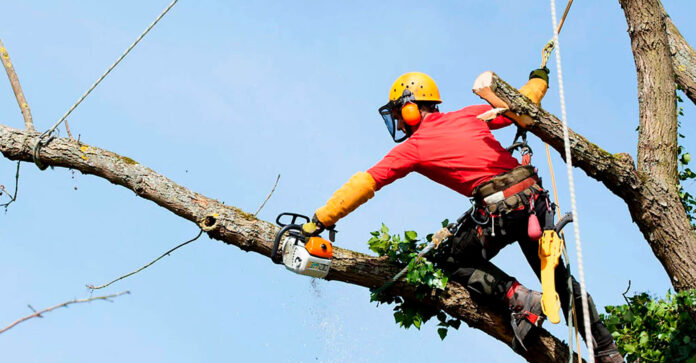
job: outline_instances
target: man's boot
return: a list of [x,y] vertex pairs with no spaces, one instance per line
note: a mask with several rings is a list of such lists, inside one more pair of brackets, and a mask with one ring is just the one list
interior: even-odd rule
[[510,309],[512,314],[511,318],[511,322],[515,336],[513,343],[514,348],[518,343],[525,351],[526,349],[523,343],[525,338],[533,326],[540,327],[545,319],[541,306],[541,293],[527,289],[516,281],[514,281],[505,296],[504,301]]
[[[587,294],[587,298],[591,324],[590,329],[592,337],[591,338],[594,346],[595,358],[595,363],[624,363],[623,357],[618,350],[609,331],[603,323],[600,318],[593,300],[591,296]],[[575,304],[578,317],[579,329],[583,338],[586,342],[585,331],[583,326],[582,305],[582,300],[579,294],[575,297]],[[575,287],[579,291],[579,286]]]

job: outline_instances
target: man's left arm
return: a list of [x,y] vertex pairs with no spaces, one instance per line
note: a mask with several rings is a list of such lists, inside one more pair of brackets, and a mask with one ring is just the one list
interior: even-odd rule
[[406,175],[413,170],[417,162],[417,151],[415,146],[407,140],[393,149],[377,164],[365,172],[359,172],[353,175],[342,187],[335,191],[331,198],[327,201],[325,205],[316,210],[315,215],[316,220],[326,227],[331,227],[340,219],[346,216],[368,200],[373,197],[375,192],[384,186]]
[[317,221],[328,227],[332,226],[339,220],[373,197],[376,189],[376,183],[373,177],[367,172],[358,172],[351,177],[342,187],[335,191],[331,198],[327,201],[325,205],[316,210],[315,215]]

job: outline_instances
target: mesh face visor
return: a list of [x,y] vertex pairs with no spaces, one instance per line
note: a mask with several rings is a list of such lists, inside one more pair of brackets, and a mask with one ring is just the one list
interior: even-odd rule
[[397,143],[404,141],[409,135],[400,130],[397,129],[397,124],[398,120],[394,116],[395,102],[391,101],[378,109],[379,112],[382,117],[389,132],[394,141]]

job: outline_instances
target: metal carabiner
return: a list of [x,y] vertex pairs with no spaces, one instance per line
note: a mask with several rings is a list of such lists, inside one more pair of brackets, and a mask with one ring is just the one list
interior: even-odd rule
[[485,225],[489,222],[490,218],[490,216],[486,211],[485,216],[485,220],[481,221],[477,219],[475,215],[476,215],[477,211],[481,210],[485,210],[485,208],[472,208],[470,215],[472,219],[472,221],[478,225]]

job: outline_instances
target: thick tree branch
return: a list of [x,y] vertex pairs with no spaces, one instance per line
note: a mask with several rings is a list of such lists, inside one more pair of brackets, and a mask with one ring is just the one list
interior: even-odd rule
[[[676,290],[696,288],[696,235],[691,226],[676,192],[663,187],[661,183],[655,183],[647,173],[636,170],[632,158],[626,153],[611,154],[570,129],[569,132],[573,164],[593,178],[601,182],[610,190],[625,201],[633,218],[669,276]],[[508,108],[515,114],[529,116],[529,130],[556,150],[563,156],[565,152],[561,121],[532,102],[492,72],[485,72],[478,77],[474,84],[474,91],[494,106]]]
[[14,93],[24,119],[26,129],[30,131],[35,131],[30,109],[23,92],[13,65],[10,59],[9,54],[1,40],[0,41],[0,58],[6,71]]
[[664,18],[672,60],[672,65],[673,71],[676,77],[676,83],[682,87],[685,93],[691,100],[696,105],[696,52],[683,37],[669,16],[665,14]]
[[656,183],[669,190],[676,193],[678,184],[677,149],[677,115],[675,90],[675,74],[672,68],[672,63],[664,18],[664,10],[659,0],[619,0],[625,14],[637,71],[639,111],[639,134],[637,156],[637,167]]
[[[112,152],[60,137],[52,141],[40,150],[39,156],[42,162],[47,165],[76,169],[85,174],[92,174],[134,191],[137,196],[150,200],[181,217],[200,225],[211,237],[236,246],[245,251],[252,251],[269,257],[274,236],[278,229],[270,223],[257,219],[252,215],[189,190],[131,159]],[[466,289],[456,282],[451,282],[443,296],[426,298],[425,302],[444,310],[451,315],[462,319],[469,325],[485,332],[509,346],[513,336],[507,313],[485,304],[479,304],[472,300]],[[335,280],[366,287],[379,287],[398,271],[399,267],[385,260],[336,247],[328,280]],[[541,328],[539,337],[530,339],[526,344],[530,351],[520,353],[526,360],[534,362],[551,362],[568,361],[568,346]],[[0,151],[8,159],[32,162],[32,148],[38,140],[38,135],[0,125]],[[415,299],[414,291],[404,284],[396,284],[390,291],[407,299]]]

